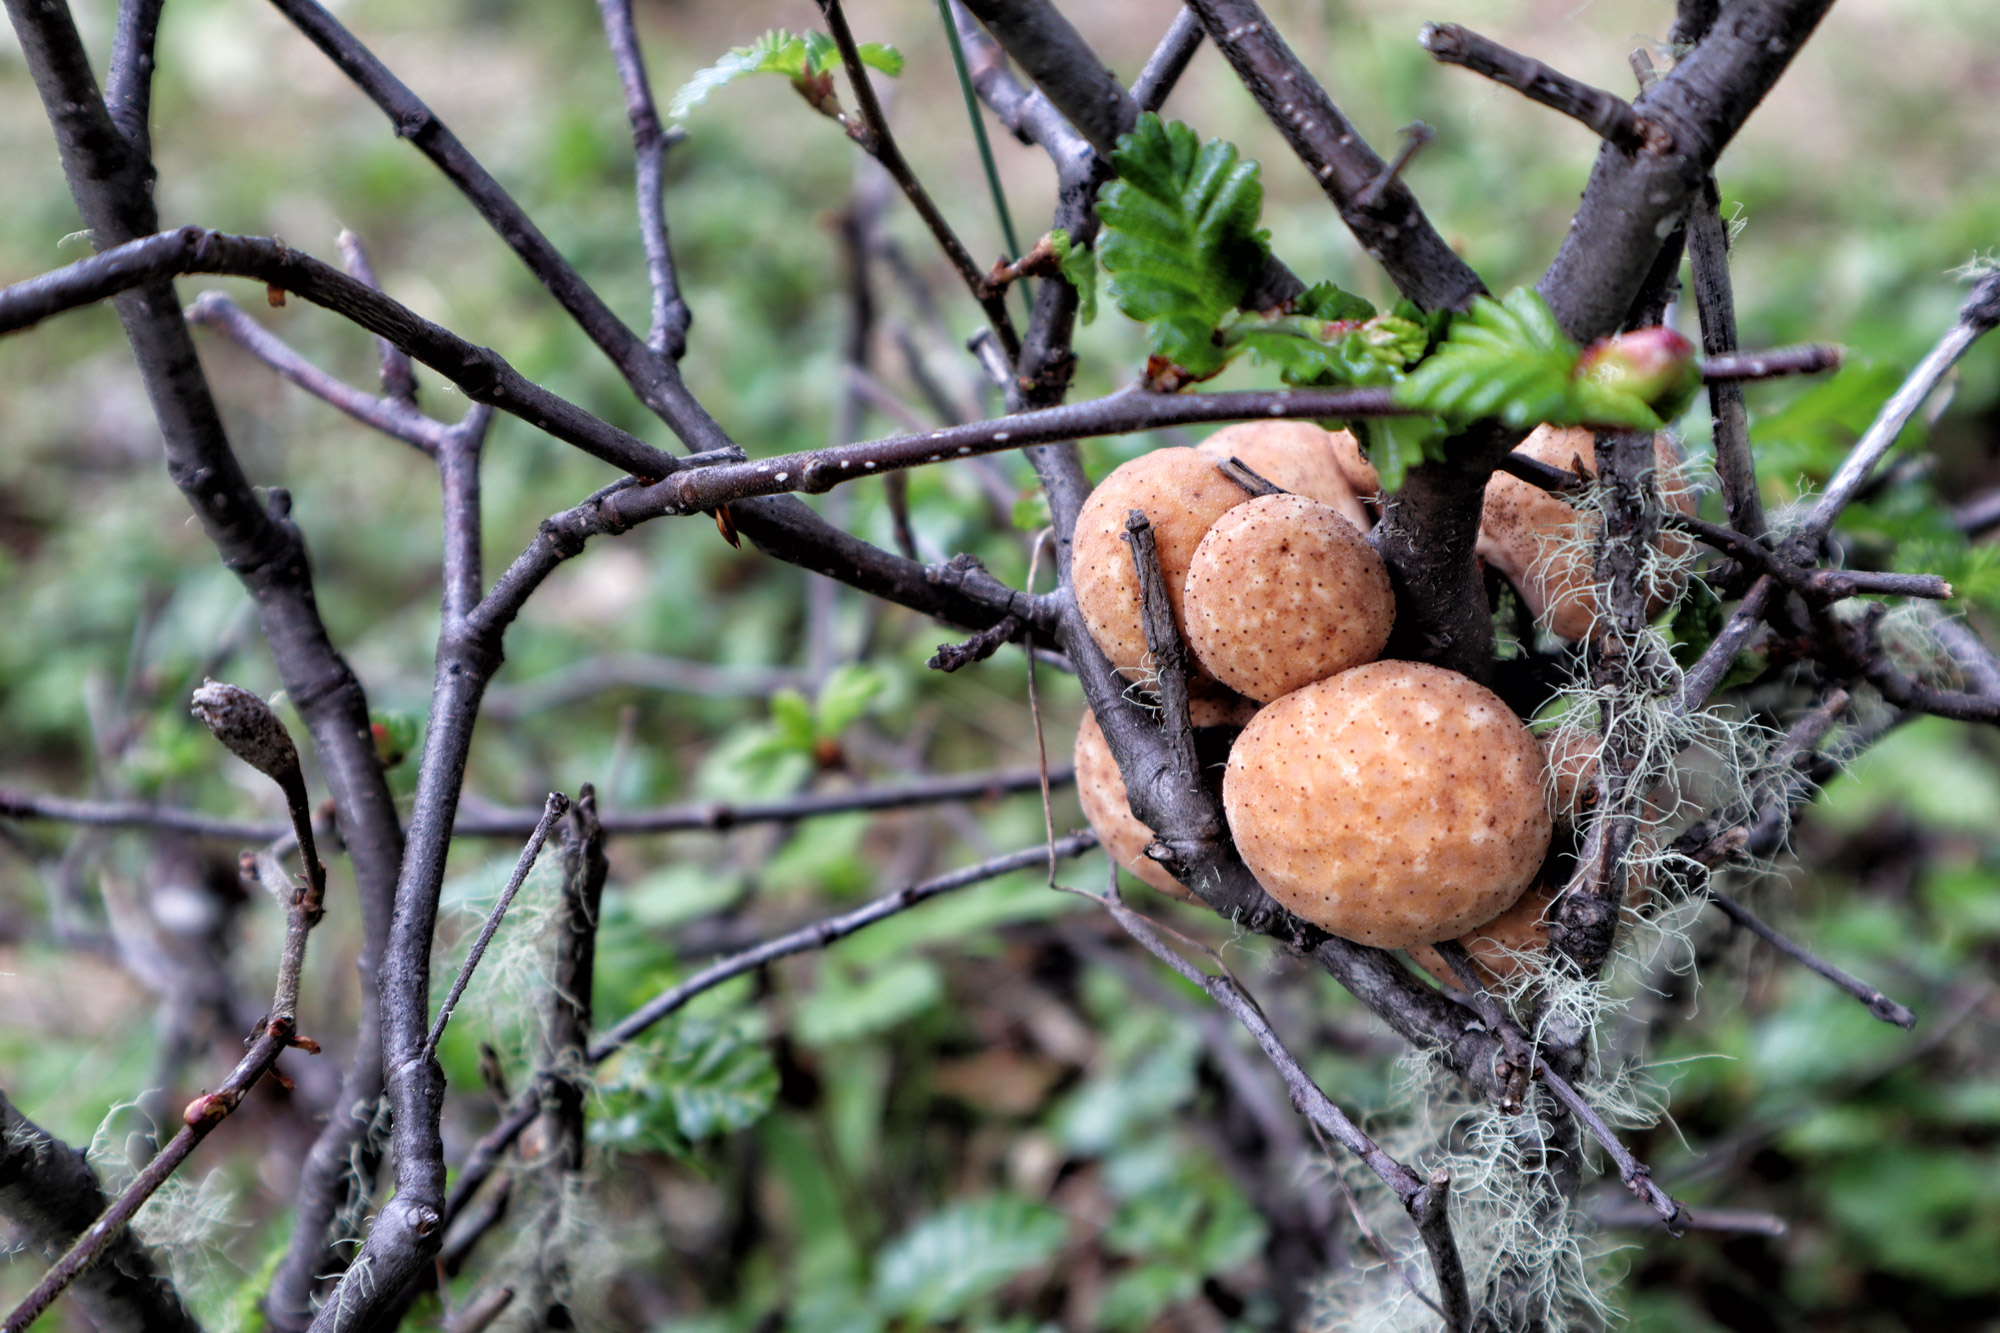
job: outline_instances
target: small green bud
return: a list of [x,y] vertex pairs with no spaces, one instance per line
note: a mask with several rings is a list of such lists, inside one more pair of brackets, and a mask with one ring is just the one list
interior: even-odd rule
[[1626,332],[1597,342],[1586,348],[1575,368],[1576,378],[1594,381],[1605,388],[1641,399],[1668,420],[1685,409],[1703,380],[1693,344],[1678,332],[1661,326]]

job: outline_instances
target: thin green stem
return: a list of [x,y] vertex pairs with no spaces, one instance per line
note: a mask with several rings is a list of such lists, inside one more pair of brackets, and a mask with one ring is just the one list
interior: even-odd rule
[[[950,11],[950,0],[937,0],[938,12],[951,52],[957,76],[989,189],[1007,249],[1008,262],[1017,261],[1024,252],[1016,235],[981,112],[968,70],[961,41]],[[1029,282],[1023,281],[1020,285],[1032,318],[1032,301]]]

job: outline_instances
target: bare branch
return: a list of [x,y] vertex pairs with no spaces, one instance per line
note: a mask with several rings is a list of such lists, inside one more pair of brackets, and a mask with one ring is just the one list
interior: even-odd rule
[[859,122],[847,122],[850,137],[885,169],[913,206],[975,300],[979,302],[1010,360],[1018,358],[1021,342],[1005,306],[1004,291],[993,291],[984,281],[984,275],[914,173],[893,137],[839,0],[817,0],[841,55],[860,114]]
[[1538,284],[1568,335],[1585,344],[1616,330],[1629,308],[1665,238],[1730,140],[1773,85],[1832,4],[1832,0],[1737,0],[1728,14],[1675,69],[1643,91],[1633,105],[1636,113],[1657,130],[1636,153],[1603,144],[1581,205],[1552,264]]
[[120,0],[105,88],[104,104],[114,124],[139,158],[150,159],[150,113],[157,33],[164,0]]
[[1057,840],[1053,845],[1039,845],[992,859],[896,891],[846,913],[830,917],[716,962],[647,1002],[591,1044],[585,1057],[591,1063],[600,1063],[656,1023],[715,985],[784,957],[821,948],[866,927],[940,895],[1045,863],[1051,855],[1059,859],[1074,857],[1097,845],[1094,834],[1078,833]]
[[1360,1159],[1394,1192],[1412,1218],[1431,1260],[1448,1329],[1471,1330],[1471,1308],[1463,1267],[1448,1221],[1449,1177],[1440,1172],[1427,1179],[1386,1153],[1335,1104],[1289,1053],[1259,1006],[1231,975],[1210,974],[1169,945],[1146,917],[1132,911],[1114,896],[1085,895],[1100,903],[1132,938],[1209,996],[1249,1031],[1285,1082],[1295,1108]]
[[0,789],[0,817],[70,823],[102,827],[164,829],[199,837],[238,842],[267,843],[285,835],[289,826],[235,821],[191,811],[142,802],[106,802],[78,800],[12,789]]
[[[363,424],[434,456],[440,440],[450,427],[427,416],[406,401],[392,397],[378,397],[360,391],[315,366],[258,323],[221,291],[204,292],[185,312],[189,323],[214,329],[258,358],[283,378]],[[409,359],[385,340],[377,339],[382,347],[392,350],[406,368]]]
[[71,1283],[98,1261],[107,1247],[129,1235],[127,1228],[132,1217],[240,1101],[293,1042],[290,1015],[272,1018],[257,1035],[240,1063],[214,1092],[201,1095],[187,1105],[181,1129],[104,1212],[83,1232],[30,1293],[7,1317],[3,1333],[24,1333]]
[[1960,357],[2000,321],[2000,271],[1983,278],[1963,304],[1957,319],[1895,392],[1842,463],[1804,523],[1786,539],[1806,558],[1812,557],[1845,506],[1855,498],[1869,480],[1878,462],[1892,447],[1905,426]]
[[1365,251],[1381,265],[1401,293],[1427,310],[1468,308],[1473,297],[1485,292],[1484,284],[1440,237],[1406,185],[1396,180],[1364,204],[1362,197],[1383,175],[1385,164],[1366,143],[1284,41],[1256,0],[1193,0],[1188,7],[1199,16],[1210,37],[1334,205]]
[[1645,144],[1652,128],[1626,101],[1607,91],[1587,84],[1456,23],[1429,23],[1420,30],[1418,44],[1443,63],[1459,65],[1520,92],[1528,98],[1576,120],[1613,145],[1631,153]]
[[1735,923],[1750,931],[1771,946],[1858,1000],[1878,1019],[1909,1030],[1915,1026],[1916,1014],[1875,988],[1819,957],[1774,929],[1739,903],[1715,890],[1711,884],[1707,898]]
[[1049,0],[963,0],[964,7],[980,20],[1069,123],[1108,162],[1119,137],[1133,128],[1139,114],[1136,104],[1112,71],[1098,58],[1078,32]]
[[398,137],[408,139],[440,169],[615,366],[644,403],[662,418],[692,451],[731,447],[731,442],[686,389],[672,361],[656,353],[619,320],[502,187],[433,112],[372,53],[314,0],[272,0],[273,4],[386,114]]
[[608,44],[620,77],[633,134],[638,218],[652,292],[652,319],[646,345],[656,353],[678,361],[684,352],[692,316],[679,290],[664,205],[664,169],[666,152],[678,138],[663,131],[650,85],[630,0],[597,0]]
[[1680,513],[1662,514],[1661,526],[1688,533],[1761,575],[1771,575],[1802,595],[1822,603],[1862,595],[1896,596],[1941,600],[1956,596],[1952,585],[1939,576],[1804,567],[1794,564],[1786,553],[1772,550],[1734,528],[1726,528]]
[[1171,94],[1198,49],[1205,34],[1198,17],[1186,8],[1182,8],[1131,87],[1130,96],[1137,110],[1157,112]]
[[[759,823],[786,822],[837,813],[897,809],[955,801],[989,799],[1040,788],[1040,769],[1007,769],[965,774],[948,774],[909,782],[816,793],[774,801],[739,804],[707,802],[600,815],[598,819],[607,837],[687,831],[719,832]],[[456,830],[459,836],[490,837],[521,836],[527,811],[462,816]],[[1073,770],[1066,767],[1051,770],[1050,781],[1063,786],[1073,779]]]
[[[1680,1223],[1688,1230],[1763,1236],[1778,1238],[1787,1234],[1789,1226],[1785,1219],[1774,1214],[1745,1209],[1683,1207]],[[1590,1208],[1589,1213],[1598,1226],[1625,1229],[1648,1229],[1664,1225],[1655,1210],[1635,1200],[1607,1199]]]
[[1611,1159],[1621,1179],[1635,1195],[1658,1215],[1671,1234],[1679,1237],[1686,1230],[1685,1207],[1652,1180],[1650,1168],[1636,1159],[1590,1104],[1559,1074],[1544,1061],[1537,1061],[1535,1073],[1570,1113],[1586,1127]]
[[[377,344],[381,386],[386,396],[413,408],[417,406],[417,387],[413,367],[407,354],[385,339],[377,337]],[[379,291],[381,287],[366,250],[359,237],[349,230],[343,228],[336,238],[344,268],[356,280]]]
[[594,791],[587,783],[559,829],[563,875],[560,905],[553,930],[553,963],[540,1066],[552,1074],[542,1094],[542,1113],[551,1130],[545,1138],[555,1149],[555,1165],[570,1172],[582,1168],[584,1156],[584,1106],[587,1089],[578,1076],[590,1035],[592,986],[601,897],[608,870]]
[[343,316],[386,339],[444,375],[476,401],[496,406],[607,462],[641,476],[662,476],[679,466],[673,458],[531,382],[490,349],[478,347],[415,314],[364,283],[275,240],[217,233],[190,226],[140,239],[0,291],[0,333],[19,330],[53,314],[143,286],[156,285],[171,295],[163,280],[182,273],[207,272],[249,277],[294,293]]
[[[172,287],[158,280],[120,299],[119,312],[160,427],[169,469],[223,559],[250,591],[284,685],[310,728],[321,769],[332,793],[359,891],[363,929],[357,967],[370,977],[387,936],[402,845],[400,822],[370,738],[366,694],[319,619],[303,537],[289,519],[289,496],[274,486],[261,503],[232,452]],[[111,125],[66,6],[44,0],[9,0],[9,14],[55,132],[70,188],[97,247],[114,247],[157,231],[150,158]],[[279,1271],[290,1295],[271,1303],[287,1320],[303,1308],[313,1275],[323,1270],[321,1241],[350,1175],[347,1148],[357,1130],[352,1117],[335,1116],[316,1143],[299,1186],[297,1241]],[[364,984],[355,1051],[342,1093],[343,1104],[373,1103],[381,1078],[376,989]]]
[[1820,373],[1838,369],[1843,364],[1844,352],[1840,347],[1824,344],[1805,344],[1737,354],[1734,350],[1708,355],[1701,365],[1703,381],[1709,385]]

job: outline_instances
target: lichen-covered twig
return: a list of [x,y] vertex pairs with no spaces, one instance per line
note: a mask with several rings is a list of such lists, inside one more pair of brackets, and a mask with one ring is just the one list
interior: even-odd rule
[[433,1056],[444,1031],[480,960],[536,860],[552,826],[571,807],[568,798],[560,793],[550,793],[539,821],[531,833],[514,870],[487,916],[447,994],[423,1047],[423,1058],[427,1060]]

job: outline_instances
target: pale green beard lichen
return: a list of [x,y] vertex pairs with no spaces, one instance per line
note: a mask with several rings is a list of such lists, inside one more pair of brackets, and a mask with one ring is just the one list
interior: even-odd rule
[[[167,1179],[138,1211],[130,1225],[139,1242],[165,1262],[175,1284],[192,1309],[206,1316],[222,1307],[243,1275],[224,1253],[228,1232],[242,1224],[233,1221],[237,1199],[221,1171],[212,1170],[193,1178],[185,1169]],[[113,1105],[95,1130],[86,1155],[108,1197],[115,1197],[131,1184],[138,1172],[135,1160],[136,1139],[151,1147],[136,1131],[121,1131],[120,1123],[138,1104],[133,1100]],[[180,1126],[172,1122],[160,1128],[161,1142]]]
[[[1556,969],[1545,949],[1513,953],[1520,966],[1492,989],[1539,1037],[1555,1031],[1585,1032],[1588,1068],[1577,1089],[1614,1130],[1652,1127],[1665,1114],[1666,1096],[1638,1054],[1607,1049],[1601,1037],[1637,995],[1668,973],[1691,973],[1695,955],[1689,937],[1705,907],[1701,897],[1669,899],[1659,891],[1693,869],[1670,843],[1688,824],[1715,811],[1747,812],[1767,778],[1776,734],[1735,708],[1712,708],[1684,717],[1677,708],[1682,679],[1667,633],[1651,625],[1624,643],[1633,669],[1617,684],[1593,684],[1579,652],[1569,685],[1552,709],[1554,735],[1591,753],[1608,716],[1637,775],[1632,790],[1642,824],[1627,861],[1619,939],[1599,981],[1585,982]],[[1403,1059],[1397,1121],[1375,1135],[1392,1154],[1425,1174],[1442,1168],[1452,1176],[1450,1214],[1481,1329],[1589,1329],[1617,1320],[1608,1294],[1618,1246],[1592,1231],[1559,1174],[1580,1169],[1587,1179],[1601,1167],[1595,1145],[1568,1123],[1558,1129],[1549,1093],[1533,1083],[1523,1112],[1504,1114],[1449,1071],[1439,1051],[1416,1050]],[[1389,1266],[1363,1251],[1354,1270],[1329,1276],[1319,1290],[1313,1328],[1323,1330],[1435,1330],[1438,1317]],[[1341,1169],[1378,1234],[1394,1247],[1397,1264],[1427,1295],[1435,1295],[1435,1276],[1397,1201],[1364,1167],[1343,1162]],[[1641,588],[1669,594],[1687,585],[1696,553],[1687,546],[1670,555],[1653,549],[1641,569]],[[1577,505],[1584,518],[1566,541],[1595,549],[1594,491]],[[1598,587],[1598,606],[1608,605],[1609,588]]]

